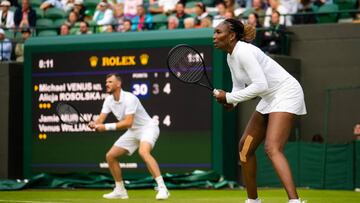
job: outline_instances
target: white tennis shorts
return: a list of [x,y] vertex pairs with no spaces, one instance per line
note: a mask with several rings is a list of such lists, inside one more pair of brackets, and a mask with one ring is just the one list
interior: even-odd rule
[[298,115],[302,115],[306,114],[306,109],[303,92],[302,88],[296,79],[292,77],[290,77],[280,84],[275,90],[268,94],[263,96],[256,108],[257,111],[263,114],[268,114],[274,112],[285,112],[292,113]]
[[152,148],[154,147],[157,140],[159,136],[159,131],[160,133],[159,127],[156,125],[152,125],[148,126],[136,129],[130,129],[125,132],[114,144],[114,146],[115,146],[126,149],[128,152],[129,157],[131,155],[136,151],[139,146],[140,142],[146,142],[150,144],[151,144]]

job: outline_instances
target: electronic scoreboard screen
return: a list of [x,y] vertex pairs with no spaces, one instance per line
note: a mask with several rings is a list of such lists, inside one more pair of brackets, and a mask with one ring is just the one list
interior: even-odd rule
[[[69,125],[61,122],[55,111],[57,102],[67,102],[75,105],[85,118],[96,118],[100,113],[104,99],[107,95],[105,88],[106,75],[110,73],[117,73],[121,75],[123,82],[122,86],[123,90],[131,92],[138,97],[150,116],[159,121],[160,135],[152,154],[157,160],[163,173],[178,173],[189,172],[197,169],[210,170],[212,166],[211,159],[211,107],[213,98],[210,92],[202,87],[181,83],[170,74],[166,66],[166,60],[167,54],[172,47],[153,48],[83,51],[35,52],[31,54],[31,68],[32,98],[31,113],[32,117],[30,167],[31,173],[39,173],[43,172],[56,173],[81,172],[108,172],[108,167],[105,160],[105,154],[124,131],[116,131],[100,133],[87,128],[87,122],[81,122],[75,125]],[[149,174],[144,163],[136,152],[133,156],[122,156],[119,161],[124,171],[124,176],[145,175]],[[211,77],[212,61],[212,46],[194,46],[204,57],[209,76]],[[110,117],[106,122],[115,122],[115,117]]]

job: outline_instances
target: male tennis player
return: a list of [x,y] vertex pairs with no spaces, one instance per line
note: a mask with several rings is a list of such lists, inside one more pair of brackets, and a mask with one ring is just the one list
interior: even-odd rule
[[[156,196],[157,200],[167,199],[170,195],[164,182],[157,162],[151,154],[153,148],[159,135],[159,128],[157,123],[153,121],[144,108],[137,97],[131,93],[121,89],[122,84],[121,77],[116,74],[109,74],[106,78],[106,91],[111,94],[105,100],[100,114],[96,121],[89,122],[89,127],[99,132],[126,129],[128,130],[118,139],[107,153],[106,158],[111,173],[115,181],[115,188],[111,193],[105,194],[102,196],[107,199],[128,199],[128,195],[123,182],[121,173],[121,169],[117,158],[125,154],[132,155],[137,148],[140,155],[145,162],[149,171],[157,183],[158,187],[158,192]],[[115,123],[109,123],[103,124],[107,116],[111,111],[119,121]]]

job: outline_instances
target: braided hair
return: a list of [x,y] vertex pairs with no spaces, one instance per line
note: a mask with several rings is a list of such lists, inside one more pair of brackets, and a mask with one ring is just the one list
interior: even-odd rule
[[233,18],[229,18],[224,21],[224,23],[228,24],[230,28],[230,30],[236,34],[236,37],[237,41],[241,41],[250,42],[255,39],[256,33],[256,28],[250,25],[246,24],[244,24],[239,20]]

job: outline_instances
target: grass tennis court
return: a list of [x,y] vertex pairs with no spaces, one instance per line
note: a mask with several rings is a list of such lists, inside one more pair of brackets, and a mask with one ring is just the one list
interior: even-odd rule
[[[155,200],[155,191],[147,189],[148,190],[128,190],[130,199],[126,200],[107,200],[102,198],[102,194],[109,192],[111,190],[95,190],[85,189],[63,190],[54,189],[48,190],[33,190],[9,191],[4,191],[0,192],[0,202],[15,203],[63,203],[67,202],[86,203],[99,203],[122,202],[143,203],[160,202]],[[245,200],[246,194],[245,190],[236,189],[232,190],[171,190],[171,198],[162,202],[191,203],[204,202],[211,203],[219,202],[224,203],[243,203]],[[335,190],[325,190],[303,189],[299,189],[299,194],[310,203],[339,203],[343,202],[350,203],[358,203],[360,199],[360,192]],[[259,189],[259,194],[263,201],[263,203],[286,203],[287,201],[285,192],[281,189]]]

